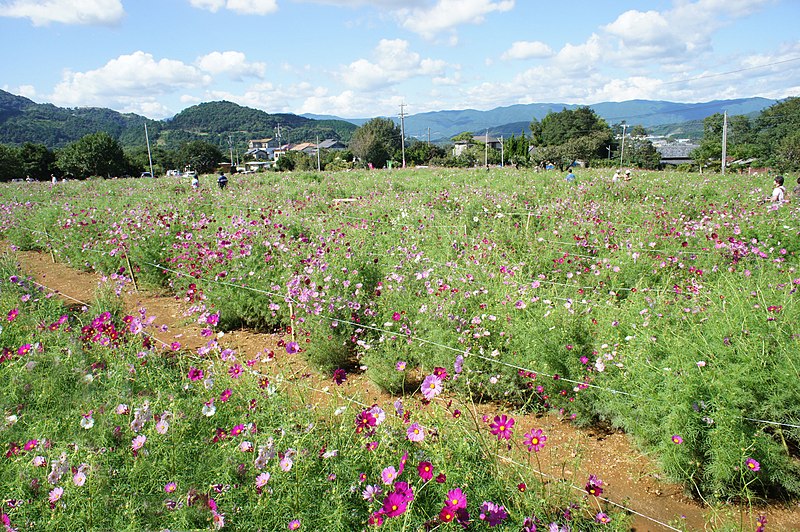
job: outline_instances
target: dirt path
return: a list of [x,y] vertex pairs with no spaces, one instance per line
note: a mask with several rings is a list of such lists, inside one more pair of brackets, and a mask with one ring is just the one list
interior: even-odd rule
[[[680,529],[693,530],[709,529],[724,522],[739,522],[739,509],[732,506],[714,510],[704,508],[686,496],[681,486],[661,481],[657,464],[636,451],[625,434],[615,431],[608,432],[597,429],[581,430],[550,415],[516,416],[518,434],[533,428],[542,428],[548,438],[546,449],[540,456],[543,473],[566,480],[581,487],[590,473],[597,474],[603,479],[610,500],[636,512],[633,530],[671,530],[667,523]],[[360,375],[351,375],[341,388],[336,387],[329,378],[312,371],[300,357],[288,355],[277,347],[279,338],[274,335],[258,334],[243,330],[226,333],[219,342],[246,355],[254,355],[265,350],[273,350],[278,355],[270,364],[294,380],[302,380],[308,393],[302,400],[308,403],[324,403],[330,401],[330,393],[339,393],[343,396],[358,395],[363,403],[389,405],[395,400],[381,391]],[[15,256],[23,271],[48,290],[55,292],[74,304],[91,304],[100,280],[99,275],[77,271],[64,264],[53,263],[49,255],[41,253],[17,252]],[[176,341],[189,350],[205,345],[206,340],[200,336],[200,327],[185,316],[186,303],[170,297],[138,292],[125,294],[125,304],[130,313],[144,307],[150,316],[156,316],[156,325],[166,325],[166,330],[155,333],[157,340],[167,345]],[[768,530],[800,530],[800,506],[796,503],[790,508],[771,506],[756,510],[752,516],[744,515],[744,530],[752,530],[758,513],[768,516]],[[487,414],[495,412],[488,407],[483,407]]]

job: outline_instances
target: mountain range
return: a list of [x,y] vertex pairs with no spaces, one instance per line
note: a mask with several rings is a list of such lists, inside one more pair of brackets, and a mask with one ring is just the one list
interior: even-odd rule
[[[43,144],[52,149],[60,148],[88,134],[104,130],[127,148],[141,147],[145,144],[144,125],[148,130],[151,145],[175,149],[184,141],[203,140],[216,144],[227,151],[230,146],[245,146],[249,139],[280,136],[282,141],[292,142],[312,141],[332,138],[348,142],[356,128],[370,119],[349,119],[326,115],[273,114],[224,101],[203,103],[185,109],[170,119],[154,120],[131,113],[121,113],[105,108],[61,108],[51,104],[40,104],[23,97],[0,90],[0,143],[18,145],[28,142]],[[777,102],[762,97],[696,103],[638,100],[592,104],[588,106],[611,125],[619,124],[642,125],[653,133],[687,138],[697,138],[702,135],[702,120],[709,115],[726,112],[730,115],[754,115]],[[530,133],[529,126],[532,119],[542,120],[548,113],[581,107],[575,104],[540,103],[505,106],[486,111],[472,110],[448,110],[407,115],[404,120],[405,136],[422,140],[445,141],[464,131],[505,137]],[[398,123],[400,118],[390,117]]]

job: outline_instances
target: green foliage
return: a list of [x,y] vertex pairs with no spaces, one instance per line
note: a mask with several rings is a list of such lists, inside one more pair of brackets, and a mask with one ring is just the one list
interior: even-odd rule
[[21,170],[24,175],[33,179],[44,181],[48,180],[56,168],[55,164],[56,158],[54,153],[49,150],[44,145],[25,142],[20,149]]
[[401,148],[401,128],[388,118],[373,118],[355,131],[350,143],[350,148],[354,156],[361,160],[364,164],[369,163],[378,168],[385,166],[388,160],[392,159]]
[[180,167],[188,167],[200,173],[212,173],[223,159],[223,155],[220,149],[216,146],[204,141],[196,140],[182,144],[179,149],[177,155],[177,160]]
[[22,170],[22,161],[19,149],[12,146],[8,146],[0,144],[0,181],[9,181],[20,178],[23,175]]
[[111,177],[125,174],[127,169],[127,163],[121,145],[107,133],[102,132],[88,135],[60,150],[57,156],[56,165],[64,173],[81,178],[92,176],[100,176]]

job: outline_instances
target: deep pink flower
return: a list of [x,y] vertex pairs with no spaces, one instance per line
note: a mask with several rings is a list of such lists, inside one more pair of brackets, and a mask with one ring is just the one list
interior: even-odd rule
[[333,372],[333,381],[338,385],[344,384],[342,383],[346,381],[346,372],[344,369],[338,368]]
[[203,371],[199,369],[194,367],[190,367],[187,377],[192,381],[196,381],[202,379],[204,375]]
[[603,491],[602,486],[603,482],[595,475],[590,475],[586,485],[585,490],[588,494],[596,497],[602,495]]
[[239,364],[237,363],[230,367],[229,366],[228,372],[231,377],[235,379],[236,379],[240,378],[243,372],[243,367]]
[[18,309],[14,308],[16,309],[13,309],[8,312],[7,321],[12,322],[17,317],[19,313]]
[[287,354],[294,354],[300,351],[299,346],[297,342],[288,342],[286,345],[286,350]]
[[467,507],[467,502],[466,497],[460,488],[456,488],[447,492],[447,499],[445,503],[446,506],[454,510]]
[[760,463],[754,459],[752,458],[748,458],[745,460],[745,464],[748,469],[752,471],[759,471],[760,469]]
[[673,435],[672,438],[671,438],[674,444],[679,445],[683,443],[683,438],[679,435],[675,434],[677,435]]
[[408,503],[402,495],[392,491],[385,499],[382,507],[384,514],[388,517],[393,517],[401,515],[406,511]]
[[512,435],[512,428],[515,423],[515,419],[509,418],[504,414],[499,416],[495,416],[492,423],[490,425],[490,432],[494,435],[501,439],[509,440]]
[[434,469],[432,464],[428,461],[424,461],[419,463],[417,467],[419,476],[422,480],[427,481],[431,480],[433,477],[433,471]]

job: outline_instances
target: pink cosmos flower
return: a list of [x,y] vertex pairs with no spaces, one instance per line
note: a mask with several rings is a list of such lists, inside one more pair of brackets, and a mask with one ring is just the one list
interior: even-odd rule
[[389,485],[393,483],[397,477],[398,473],[394,466],[389,466],[384,468],[381,474],[382,481],[384,484]]
[[297,342],[288,342],[286,345],[286,350],[287,354],[294,354],[300,351],[299,346]]
[[177,490],[177,486],[176,482],[168,482],[164,487],[164,491],[167,493],[173,493]]
[[243,367],[239,364],[237,363],[230,367],[228,370],[229,375],[233,378],[236,379],[240,378],[243,372]]
[[528,448],[528,451],[538,452],[543,449],[545,443],[547,438],[541,429],[531,429],[531,431],[525,434],[523,442]]
[[424,441],[425,436],[423,427],[418,423],[414,422],[408,427],[407,432],[407,437],[409,441],[416,442],[420,442]]
[[267,484],[271,477],[270,473],[266,472],[260,474],[256,477],[255,482],[257,488],[262,488]]
[[202,380],[204,375],[203,371],[199,369],[194,367],[190,367],[187,377],[192,381],[195,381]]
[[435,375],[428,375],[424,380],[422,384],[421,391],[422,395],[428,400],[431,400],[441,393],[442,389],[442,380]]
[[384,513],[387,517],[395,517],[401,515],[406,511],[408,502],[402,495],[396,492],[392,492],[385,498],[382,509]]
[[671,439],[674,444],[679,445],[683,443],[683,438],[679,435],[675,434],[677,435],[673,435]]
[[141,449],[146,441],[147,440],[146,436],[142,435],[139,435],[134,438],[133,438],[131,446],[133,451],[135,452]]
[[63,496],[63,491],[64,491],[62,487],[56,487],[50,491],[48,499],[50,503],[54,503],[61,499],[62,494]]

